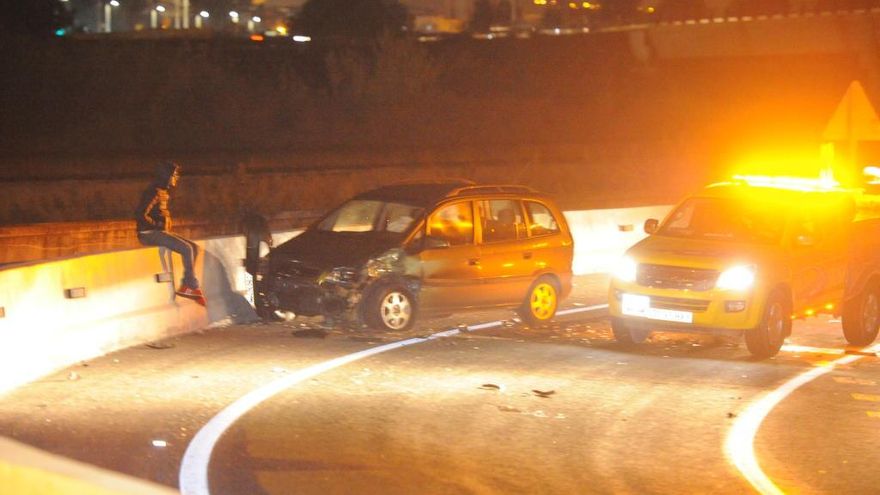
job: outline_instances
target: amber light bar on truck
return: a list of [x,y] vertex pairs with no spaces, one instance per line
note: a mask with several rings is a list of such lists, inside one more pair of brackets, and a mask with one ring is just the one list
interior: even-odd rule
[[780,176],[740,175],[733,175],[734,181],[741,181],[751,186],[762,187],[767,187],[799,191],[812,192],[830,191],[838,189],[840,185],[832,176],[824,176],[817,178],[811,178]]

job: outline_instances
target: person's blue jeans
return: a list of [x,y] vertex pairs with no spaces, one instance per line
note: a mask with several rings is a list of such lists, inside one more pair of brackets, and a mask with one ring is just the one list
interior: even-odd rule
[[168,232],[158,231],[151,231],[147,232],[138,232],[138,238],[142,245],[164,247],[177,253],[181,256],[184,269],[182,284],[192,288],[199,288],[199,282],[194,273],[194,265],[199,253],[199,248],[194,242],[177,235]]

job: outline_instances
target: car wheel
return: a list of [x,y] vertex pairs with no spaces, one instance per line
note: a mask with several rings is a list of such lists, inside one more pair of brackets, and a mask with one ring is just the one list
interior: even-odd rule
[[536,326],[547,323],[555,316],[558,304],[558,290],[557,285],[551,277],[545,276],[536,280],[529,289],[525,299],[521,307],[517,311],[522,320],[527,324],[531,326]]
[[362,309],[364,322],[370,327],[379,330],[405,330],[411,327],[415,320],[416,312],[416,303],[413,294],[402,285],[394,284],[377,288],[365,300]]
[[880,325],[880,289],[875,281],[866,286],[862,292],[852,300],[845,303],[842,313],[842,326],[844,335],[847,341],[854,345],[863,346],[871,344],[877,336]]
[[631,328],[620,318],[611,318],[611,324],[612,332],[617,342],[624,345],[630,345],[644,343],[652,333],[651,331],[638,328]]
[[779,290],[771,293],[767,301],[762,319],[758,326],[745,332],[745,339],[747,347],[751,354],[757,358],[768,358],[778,354],[786,336],[790,334],[791,326],[791,305],[788,298]]

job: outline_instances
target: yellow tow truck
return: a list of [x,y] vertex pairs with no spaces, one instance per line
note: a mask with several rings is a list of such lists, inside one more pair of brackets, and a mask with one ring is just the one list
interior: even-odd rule
[[823,313],[841,316],[844,336],[852,345],[868,345],[877,337],[880,314],[880,220],[862,218],[862,191],[842,188],[830,181],[775,177],[741,176],[727,182],[713,184],[680,202],[662,222],[649,218],[643,227],[649,236],[629,249],[615,269],[609,289],[609,308],[615,340],[626,344],[641,343],[654,331],[743,335],[749,351],[758,358],[775,356],[792,329],[792,320]]

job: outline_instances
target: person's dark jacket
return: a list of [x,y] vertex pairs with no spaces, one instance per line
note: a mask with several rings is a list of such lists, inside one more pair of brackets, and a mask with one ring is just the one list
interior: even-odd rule
[[135,215],[138,232],[157,231],[168,231],[171,226],[171,216],[168,208],[169,192],[171,176],[180,168],[172,162],[166,162],[157,167],[155,178],[142,194]]

